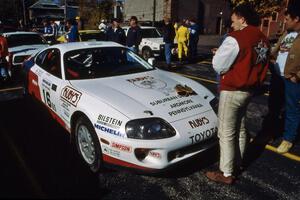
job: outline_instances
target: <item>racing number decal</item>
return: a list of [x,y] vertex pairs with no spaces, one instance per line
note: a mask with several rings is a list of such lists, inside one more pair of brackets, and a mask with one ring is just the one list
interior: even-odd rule
[[47,105],[55,111],[56,111],[55,105],[51,102],[51,99],[50,94],[47,90],[46,92],[43,88],[42,92],[43,91],[44,100],[46,104]]

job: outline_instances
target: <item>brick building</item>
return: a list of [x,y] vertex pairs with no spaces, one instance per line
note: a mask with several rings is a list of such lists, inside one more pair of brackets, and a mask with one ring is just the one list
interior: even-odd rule
[[176,19],[180,20],[188,18],[193,18],[197,19],[198,23],[201,27],[201,31],[206,34],[220,34],[224,32],[224,27],[230,24],[230,10],[229,3],[224,0],[152,0],[148,1],[134,0],[126,0],[124,7],[124,15],[125,19],[129,18],[133,15],[137,16],[140,21],[152,21],[153,19],[156,21],[161,21],[165,16],[170,18],[174,20]]

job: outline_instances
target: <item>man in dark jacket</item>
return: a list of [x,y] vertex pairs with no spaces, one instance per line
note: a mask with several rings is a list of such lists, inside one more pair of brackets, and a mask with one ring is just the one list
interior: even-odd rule
[[163,36],[163,40],[165,43],[165,53],[166,63],[169,69],[171,66],[171,49],[173,45],[175,36],[175,30],[174,26],[170,23],[170,19],[169,18],[165,18],[164,21],[164,26],[162,28]]
[[130,27],[127,33],[127,35],[126,46],[130,48],[130,49],[136,53],[138,53],[138,48],[140,43],[142,39],[141,28],[137,25],[138,21],[136,16],[132,16],[130,19]]
[[189,32],[190,30],[189,45],[189,58],[190,62],[194,62],[196,58],[197,54],[197,47],[199,39],[199,27],[197,23],[196,25],[196,21],[197,20],[193,19],[188,20],[190,21]]
[[115,19],[112,19],[112,25],[107,31],[106,35],[106,39],[107,41],[111,41],[124,45],[126,45],[126,38],[125,31],[120,27],[119,20],[117,18],[113,18]]

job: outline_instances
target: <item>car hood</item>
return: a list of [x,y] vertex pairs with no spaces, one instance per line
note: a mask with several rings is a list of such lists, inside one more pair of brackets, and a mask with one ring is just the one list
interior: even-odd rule
[[149,42],[157,44],[164,44],[163,39],[162,37],[158,38],[143,38],[143,40]]
[[[207,89],[191,80],[182,77],[178,75],[160,70],[154,70],[148,72],[112,77],[89,80],[74,80],[69,82],[84,94],[88,94],[113,107],[130,118],[160,117],[170,122],[172,122],[192,116],[211,110],[207,97],[207,95],[212,95]],[[194,92],[184,93],[186,86],[190,87]]]
[[8,49],[10,53],[21,55],[31,55],[37,51],[38,51],[49,46],[50,45],[44,44],[40,44],[42,45],[25,45],[14,47]]

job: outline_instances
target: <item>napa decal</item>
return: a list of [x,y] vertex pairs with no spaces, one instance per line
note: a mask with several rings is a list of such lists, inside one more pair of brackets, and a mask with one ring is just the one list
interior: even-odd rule
[[188,123],[192,129],[194,129],[200,127],[204,125],[206,125],[210,123],[209,119],[206,117],[201,117],[188,121]]
[[125,137],[125,134],[120,132],[120,131],[109,128],[110,127],[103,126],[99,124],[94,124],[94,127],[99,130],[106,133],[110,133],[109,134],[121,137]]
[[68,86],[67,86],[63,88],[61,94],[61,99],[65,100],[66,101],[75,107],[77,107],[77,105],[82,95],[82,93]]

